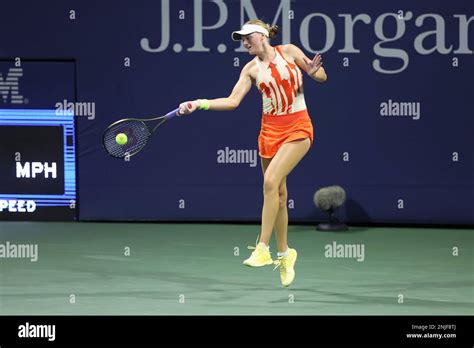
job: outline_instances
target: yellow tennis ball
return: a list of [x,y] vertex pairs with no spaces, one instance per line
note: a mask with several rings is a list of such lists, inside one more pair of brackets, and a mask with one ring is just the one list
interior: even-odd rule
[[123,133],[119,133],[118,135],[117,133],[116,140],[117,144],[121,145],[125,145],[127,143],[128,139],[127,135]]

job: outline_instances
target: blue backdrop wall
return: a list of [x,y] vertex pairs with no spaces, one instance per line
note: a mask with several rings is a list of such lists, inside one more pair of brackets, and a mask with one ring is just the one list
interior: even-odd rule
[[[198,112],[166,124],[143,152],[127,161],[113,159],[106,154],[101,145],[101,134],[108,124],[120,118],[163,114],[189,99],[224,97],[230,93],[242,68],[252,58],[229,35],[249,18],[259,17],[282,28],[272,44],[294,43],[312,58],[317,51],[322,54],[329,81],[321,85],[305,76],[305,97],[315,128],[315,143],[306,157],[288,178],[290,221],[321,220],[325,216],[314,207],[313,194],[320,187],[337,184],[346,189],[348,200],[338,216],[349,222],[450,223],[472,224],[474,220],[473,118],[474,94],[471,80],[474,75],[474,3],[470,1],[399,1],[340,0],[334,1],[295,0],[267,1],[248,0],[76,1],[2,1],[0,58],[74,59],[76,74],[76,102],[91,103],[89,112],[77,113],[78,172],[78,219],[86,220],[259,220],[263,199],[261,170],[257,150],[261,113],[261,97],[254,88],[237,110],[230,112]],[[29,100],[48,100],[48,87],[29,92]]]

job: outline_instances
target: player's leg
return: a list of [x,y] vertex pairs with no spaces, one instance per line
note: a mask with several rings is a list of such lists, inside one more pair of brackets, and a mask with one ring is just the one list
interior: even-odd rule
[[[287,204],[288,194],[286,182],[286,176],[280,184],[279,189],[279,208],[275,222],[275,231],[276,235],[277,247],[279,252],[284,252],[287,248],[287,242],[288,220],[288,215]],[[272,159],[266,158],[261,158],[261,162],[263,174],[264,175]]]
[[280,185],[287,176],[301,160],[308,151],[310,147],[310,138],[303,139],[284,144],[273,158],[265,172],[264,179],[264,203],[262,213],[262,221],[260,241],[268,245],[280,206],[279,199],[279,189]]
[[[304,139],[284,144],[270,162],[265,171],[264,180],[264,203],[262,213],[262,224],[260,238],[255,250],[250,257],[243,262],[246,266],[259,267],[273,263],[268,249],[268,246],[272,231],[275,225],[277,215],[280,209],[279,188],[290,172],[309,150],[310,146],[310,139]],[[278,239],[279,249],[286,249],[287,219],[287,215],[282,217],[282,223],[286,227],[283,229],[279,229],[282,233],[283,238]]]
[[[264,187],[265,195],[264,206],[262,214],[262,230],[260,242],[267,243],[271,235],[273,226],[276,222],[276,217],[275,210],[278,210],[279,189],[280,185],[287,176],[301,160],[308,151],[311,144],[309,139],[307,139],[291,142],[283,145],[278,151],[267,168],[264,178]],[[297,258],[297,254],[296,250],[284,246],[284,252],[279,252],[278,260],[274,262],[280,267],[280,275],[282,286],[289,286],[293,281],[295,277],[295,272],[294,267]],[[285,237],[288,234],[286,229]]]
[[[244,260],[244,265],[255,267],[259,267],[273,264],[273,262],[268,245],[269,244],[265,245],[264,243],[257,243],[254,250],[248,259]],[[286,211],[283,212],[279,211],[277,215],[277,221],[275,226],[277,237],[278,250],[280,250],[279,239],[280,241],[279,234],[283,233],[283,229],[279,226],[284,224],[286,219],[288,223],[288,215]],[[261,157],[261,160],[263,175],[265,178],[265,172],[272,159],[268,158]],[[285,187],[286,190],[286,184]],[[286,203],[286,197],[285,200]]]

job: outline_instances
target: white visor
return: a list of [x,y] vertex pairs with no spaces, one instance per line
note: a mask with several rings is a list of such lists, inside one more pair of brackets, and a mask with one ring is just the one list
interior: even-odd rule
[[250,34],[254,32],[258,32],[263,34],[267,37],[269,37],[269,33],[266,29],[259,25],[253,24],[244,24],[241,30],[232,32],[232,40],[236,41],[240,41],[242,36]]

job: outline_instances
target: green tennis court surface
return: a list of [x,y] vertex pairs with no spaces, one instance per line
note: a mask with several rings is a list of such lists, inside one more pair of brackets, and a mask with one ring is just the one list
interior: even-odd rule
[[[0,315],[198,315],[218,314],[227,315],[281,314],[298,315],[445,315],[474,314],[474,231],[466,229],[384,228],[352,228],[346,233],[315,232],[314,226],[289,226],[289,242],[298,252],[295,281],[290,288],[281,288],[278,271],[271,266],[256,269],[243,266],[242,262],[250,253],[246,246],[254,244],[259,231],[259,225],[132,223],[68,223],[2,222],[0,226],[0,243],[4,253],[0,260]],[[11,254],[13,244],[18,248],[20,244],[38,245],[37,261],[32,257],[14,258]],[[277,257],[274,235],[271,246],[272,256]]]

